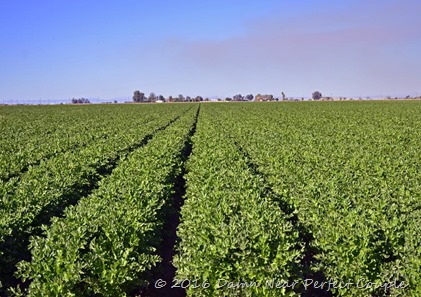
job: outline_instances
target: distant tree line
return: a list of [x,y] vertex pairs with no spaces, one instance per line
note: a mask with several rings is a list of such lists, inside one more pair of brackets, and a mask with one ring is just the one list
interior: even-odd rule
[[[147,98],[144,93],[137,90],[133,94],[132,101],[137,103],[144,102],[155,102],[159,101],[166,102],[200,102],[205,101],[207,102],[211,100],[208,98],[204,98],[201,96],[192,97],[190,96],[185,96],[181,94],[177,96],[170,96],[167,98],[161,95],[157,96],[153,91]],[[241,93],[233,96],[233,98],[228,97],[224,100],[229,101],[252,101],[254,97],[252,94],[247,95],[242,97]]]
[[[209,97],[204,99],[202,96],[191,97],[180,94],[177,96],[170,96],[167,98],[161,95],[157,95],[152,91],[148,97],[144,93],[137,90],[133,94],[133,102],[139,103],[140,102],[194,102],[209,101]],[[258,94],[254,96],[253,94],[249,94],[244,96],[240,94],[237,94],[233,96],[222,99],[218,98],[217,101],[266,101],[276,101],[281,100],[272,94]],[[312,100],[322,100],[322,94],[319,90],[312,93]],[[280,97],[282,101],[289,101],[293,100],[295,101],[299,101],[299,99],[287,98],[284,92],[282,92]],[[303,101],[304,97],[300,99]]]
[[80,98],[78,99],[72,98],[71,102],[73,103],[71,104],[88,104],[90,103],[89,99],[84,98]]
[[161,95],[156,95],[153,91],[147,98],[144,93],[139,91],[140,90],[135,90],[133,96],[133,102],[139,103],[140,102],[194,102],[209,101],[208,97],[204,100],[202,96],[197,96],[193,98],[189,96],[184,96],[180,94],[176,97],[170,96],[167,98]]

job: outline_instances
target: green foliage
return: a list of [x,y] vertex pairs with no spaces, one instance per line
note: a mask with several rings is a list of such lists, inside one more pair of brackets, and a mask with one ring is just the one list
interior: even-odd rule
[[[418,144],[421,108],[420,103],[342,102],[315,105],[310,103],[285,105],[272,104],[259,107],[251,105],[214,107],[206,105],[207,111],[219,120],[219,125],[226,128],[251,158],[274,191],[285,198],[294,207],[300,221],[311,233],[310,247],[317,252],[311,268],[325,275],[326,279],[382,284],[396,280],[405,282],[408,287],[404,290],[391,287],[386,293],[392,295],[418,296],[420,292],[420,270],[421,242],[420,223],[421,189],[419,160],[420,148]],[[335,294],[342,296],[360,296],[383,295],[384,288],[361,289],[354,285],[347,289],[335,289]]]
[[281,211],[271,195],[265,192],[262,180],[251,172],[244,157],[215,123],[211,113],[204,112],[199,119],[196,133],[194,137],[193,154],[187,165],[187,190],[185,203],[181,210],[182,222],[177,233],[181,241],[177,249],[179,253],[174,262],[177,269],[177,279],[198,280],[198,283],[210,283],[210,288],[190,288],[188,296],[237,296],[267,296],[294,295],[293,291],[269,290],[263,287],[238,290],[218,288],[218,280],[222,279],[231,282],[255,282],[263,285],[266,280],[273,278],[286,281],[296,279],[299,275],[298,263],[301,257],[301,248],[297,243],[297,232],[288,221],[288,216]]
[[19,274],[22,278],[32,280],[29,290],[29,296],[90,296],[97,294],[104,296],[124,296],[128,292],[141,285],[146,273],[161,261],[156,251],[161,242],[162,227],[167,205],[172,194],[174,178],[179,174],[181,166],[181,155],[194,119],[195,109],[191,109],[188,113],[166,129],[158,132],[148,144],[132,153],[106,178],[101,181],[99,188],[90,195],[80,200],[77,205],[66,209],[63,218],[55,218],[50,227],[46,228],[43,235],[31,238],[31,261],[19,263]]
[[[202,104],[190,159],[183,165],[182,158],[198,105],[146,105],[15,107],[2,107],[0,150],[5,153],[0,156],[0,283],[8,286],[5,275],[12,271],[10,265],[23,258],[20,252],[30,250],[30,258],[18,264],[18,276],[29,281],[28,295],[36,296],[122,296],[136,292],[148,279],[161,260],[157,251],[162,243],[163,226],[175,187],[175,177],[187,169],[185,202],[182,208],[174,261],[177,280],[189,279],[197,284],[209,284],[209,288],[188,288],[188,296],[285,296],[302,294],[302,283],[293,289],[272,289],[264,285],[269,280],[298,281],[311,274],[334,280],[368,283],[406,282],[407,288],[350,288],[333,289],[334,296],[421,296],[421,208],[420,149],[421,106],[419,102],[305,102],[285,104],[276,103],[258,104],[248,102],[235,104]],[[255,283],[261,286],[233,288],[217,287],[221,280],[236,283]],[[26,239],[32,234],[29,247]]]
[[[27,255],[28,237],[32,234],[40,234],[40,224],[48,224],[51,217],[60,215],[66,207],[76,202],[96,187],[103,174],[110,171],[119,157],[123,157],[132,149],[138,147],[146,136],[166,125],[173,119],[189,108],[189,106],[168,108],[158,106],[153,110],[162,112],[150,114],[151,107],[144,107],[136,106],[131,108],[116,106],[114,110],[106,106],[90,106],[83,109],[68,106],[61,109],[46,106],[44,112],[56,114],[50,118],[61,118],[65,124],[69,117],[60,115],[68,109],[70,113],[74,112],[82,117],[86,114],[102,124],[84,128],[78,132],[74,131],[71,122],[67,122],[67,132],[59,133],[70,133],[70,138],[74,138],[77,144],[72,150],[66,151],[41,161],[39,165],[30,166],[27,171],[18,176],[0,184],[0,279],[6,288],[14,270],[15,263]],[[38,108],[26,107],[29,114],[24,113],[28,118],[39,114]],[[44,125],[48,125],[48,115],[45,120]],[[98,110],[104,113],[95,114]],[[38,138],[35,133],[32,138]],[[30,143],[42,142],[38,140]],[[17,116],[11,113],[10,117]],[[31,150],[28,144],[28,153]],[[48,143],[48,138],[44,139]]]

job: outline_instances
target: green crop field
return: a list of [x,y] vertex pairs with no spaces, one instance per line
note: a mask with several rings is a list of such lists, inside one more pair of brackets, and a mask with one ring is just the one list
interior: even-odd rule
[[365,101],[361,102],[302,102],[139,104],[68,106],[1,106],[0,113],[0,296],[374,296],[421,296],[421,101]]

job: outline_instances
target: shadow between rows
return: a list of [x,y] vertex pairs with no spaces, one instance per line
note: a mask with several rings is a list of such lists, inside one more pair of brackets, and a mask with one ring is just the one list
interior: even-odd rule
[[[196,131],[196,127],[200,111],[200,106],[199,104],[192,127],[190,130],[186,141],[184,147],[180,153],[180,160],[182,165],[180,173],[173,178],[174,188],[174,193],[171,198],[165,214],[165,220],[162,232],[162,243],[158,251],[158,253],[162,259],[161,264],[148,276],[147,281],[148,285],[132,293],[133,296],[146,296],[150,297],[165,296],[183,297],[187,295],[184,288],[171,288],[176,274],[176,269],[172,263],[172,261],[176,253],[175,248],[179,239],[176,233],[180,220],[180,211],[183,204],[183,199],[186,193],[186,181],[184,177],[187,171],[184,165],[189,158],[192,152],[192,137]],[[159,280],[165,281],[167,285],[162,288],[157,288],[154,283]]]

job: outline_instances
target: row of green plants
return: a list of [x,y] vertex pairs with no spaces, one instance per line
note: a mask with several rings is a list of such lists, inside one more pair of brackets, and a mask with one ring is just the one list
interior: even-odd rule
[[97,184],[104,174],[108,174],[117,164],[118,158],[124,157],[131,150],[145,144],[145,139],[152,136],[155,132],[169,124],[189,108],[188,106],[164,110],[159,114],[155,114],[153,119],[134,125],[129,117],[119,131],[115,131],[105,138],[99,138],[94,142],[78,150],[65,152],[45,161],[36,166],[31,166],[28,171],[21,175],[18,183],[8,182],[3,185],[0,206],[0,275],[3,280],[3,284],[7,282],[16,261],[22,258],[27,250],[28,238],[31,234],[39,234],[41,224],[47,224],[51,217],[60,215],[67,206],[74,204],[82,197],[87,195]]
[[266,191],[263,180],[253,173],[252,169],[248,166],[246,158],[238,150],[232,140],[227,137],[216,122],[213,112],[204,104],[193,140],[193,152],[186,165],[186,192],[184,204],[181,209],[181,221],[177,233],[180,240],[176,248],[177,254],[173,262],[176,269],[176,279],[187,288],[187,296],[293,296],[298,294],[290,287],[271,288],[269,281],[291,285],[295,280],[300,278],[301,272],[299,265],[302,255],[302,246],[298,239],[298,232],[289,221],[291,217],[282,211],[279,204],[270,192]]
[[[42,168],[42,172],[49,170],[51,163],[58,159],[61,160],[63,154],[75,156],[79,154],[84,155],[91,154],[90,150],[95,151],[94,147],[98,143],[103,144],[109,141],[114,141],[118,135],[122,135],[130,127],[131,133],[136,132],[135,128],[143,126],[149,122],[153,122],[157,117],[150,114],[145,110],[139,110],[133,114],[117,109],[112,113],[107,109],[100,113],[96,113],[96,109],[89,108],[73,110],[68,108],[61,112],[48,106],[43,113],[28,112],[30,116],[24,113],[23,120],[18,118],[19,113],[15,113],[12,119],[19,119],[17,122],[26,121],[28,128],[24,132],[4,131],[6,137],[0,141],[0,146],[3,146],[5,153],[0,156],[0,174],[4,178],[0,180],[0,207],[5,208],[10,197],[15,197],[14,192],[20,183],[27,183],[28,177],[27,171],[36,171],[29,176],[29,180],[33,178],[34,174],[38,177],[42,175],[37,167]],[[47,116],[42,120],[38,119],[43,115]],[[130,118],[130,126],[127,125]],[[66,160],[60,162],[66,164]]]
[[71,106],[15,107],[2,107],[2,117],[0,117],[0,124],[2,136],[0,140],[0,178],[2,182],[19,175],[26,169],[39,163],[43,160],[52,157],[69,150],[77,150],[86,145],[99,139],[106,138],[128,127],[127,119],[131,119],[129,125],[141,125],[153,118],[153,112],[166,109],[161,107],[141,106],[121,106],[94,105],[90,106]]
[[[117,131],[124,123],[123,119],[128,113],[117,109],[113,111],[104,107],[100,108],[98,106],[86,108],[75,107],[71,106],[63,106],[59,108],[55,106],[49,107],[3,107],[0,125],[2,132],[2,137],[0,141],[0,151],[2,151],[0,158],[0,179],[5,182],[11,177],[18,175],[26,168],[30,166],[38,163],[42,160],[68,150],[72,150],[89,142],[94,140],[99,137],[107,137],[107,134],[112,132],[111,128]],[[100,120],[105,117],[106,121]]]
[[312,270],[323,274],[328,279],[354,283],[348,287],[332,290],[337,296],[419,296],[421,292],[421,235],[420,231],[421,215],[420,149],[419,145],[421,121],[421,106],[418,102],[402,103],[303,103],[237,106],[227,105],[223,107],[209,106],[209,110],[249,156],[275,192],[282,196],[295,208],[299,220],[312,234],[311,247],[315,252]]
[[31,280],[27,296],[91,296],[95,295],[108,296],[124,296],[144,284],[152,270],[161,260],[157,252],[162,240],[163,224],[174,190],[174,180],[181,171],[182,162],[181,157],[195,119],[197,107],[195,107],[165,129],[157,132],[147,145],[134,151],[118,165],[111,175],[101,180],[99,188],[90,195],[80,200],[78,204],[67,208],[62,218],[54,218],[51,225],[44,228],[43,235],[31,238],[31,261],[20,262],[18,274],[24,280]]

